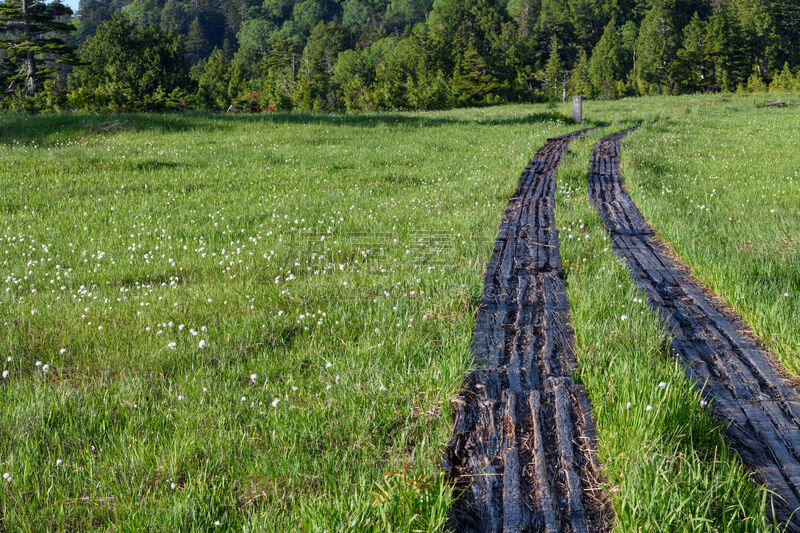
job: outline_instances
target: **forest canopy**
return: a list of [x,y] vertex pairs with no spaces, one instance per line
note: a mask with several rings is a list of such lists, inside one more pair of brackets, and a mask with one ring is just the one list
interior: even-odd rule
[[[158,110],[191,108],[256,111],[282,109],[338,111],[394,109],[432,109],[511,102],[558,101],[578,93],[590,98],[616,98],[635,95],[800,89],[800,2],[793,0],[131,0],[81,0],[77,14],[66,8],[51,9],[54,29],[75,57],[45,71],[51,79],[37,84],[35,94],[17,81],[25,65],[19,54],[4,44],[0,53],[4,108],[63,108],[83,110]],[[0,3],[0,25],[5,43],[19,40],[25,32],[4,17],[30,0],[5,0]],[[56,57],[49,50],[39,50],[37,60],[44,63]]]

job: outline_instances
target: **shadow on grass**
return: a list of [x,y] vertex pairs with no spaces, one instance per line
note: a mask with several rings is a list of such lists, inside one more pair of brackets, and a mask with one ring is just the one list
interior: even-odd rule
[[[151,131],[166,133],[174,133],[194,131],[216,131],[229,129],[241,124],[299,124],[370,128],[382,126],[396,126],[420,128],[456,125],[493,126],[535,124],[545,122],[556,122],[578,126],[573,120],[555,112],[538,112],[507,116],[499,113],[492,117],[491,108],[487,108],[488,113],[475,114],[473,118],[465,115],[458,110],[433,113],[406,113],[396,112],[337,114],[305,112],[285,112],[251,115],[190,112],[167,114],[100,114],[96,115],[69,113],[42,115],[7,114],[0,117],[0,144],[8,145],[21,144],[51,145],[61,142],[78,141],[117,133]],[[587,120],[582,127],[600,125]]]

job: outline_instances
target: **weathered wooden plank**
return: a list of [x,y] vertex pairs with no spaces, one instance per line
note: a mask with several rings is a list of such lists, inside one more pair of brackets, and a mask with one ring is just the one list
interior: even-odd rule
[[[596,452],[589,401],[569,376],[575,367],[574,337],[554,222],[555,171],[568,144],[578,133],[553,140],[539,150],[522,176],[516,193],[509,201],[484,281],[485,286],[472,340],[472,352],[480,370],[471,374],[454,409],[453,435],[442,466],[457,487],[466,489],[451,510],[450,525],[456,531],[539,532],[600,532],[609,530],[611,507],[599,488],[600,476]],[[592,494],[592,513],[586,513],[585,494]],[[573,415],[573,403],[580,404],[579,415]],[[583,472],[593,473],[584,479]]]
[[786,523],[786,531],[800,531],[800,513],[791,515],[800,505],[800,398],[790,383],[782,379],[770,362],[776,360],[752,340],[755,336],[749,326],[718,303],[708,290],[688,274],[689,267],[676,259],[656,235],[630,198],[619,168],[619,141],[632,130],[626,130],[604,138],[596,144],[590,169],[588,195],[610,233],[613,249],[625,261],[635,282],[645,290],[648,303],[656,309],[673,336],[672,350],[687,366],[687,372],[703,389],[703,396],[710,400],[714,413],[728,424],[727,434],[745,463],[778,497],[772,498],[777,520]]

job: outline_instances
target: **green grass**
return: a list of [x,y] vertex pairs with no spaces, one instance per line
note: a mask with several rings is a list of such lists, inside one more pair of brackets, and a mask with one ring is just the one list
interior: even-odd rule
[[[182,115],[0,117],[0,356],[9,376],[0,382],[0,469],[12,477],[0,485],[0,527],[11,530],[114,530],[383,531],[442,530],[452,496],[439,471],[441,452],[449,437],[450,403],[469,367],[469,342],[482,287],[482,276],[503,210],[525,164],[546,138],[575,129],[541,105],[430,113],[339,116],[296,114],[249,117]],[[599,134],[574,144],[559,175],[558,216],[567,272],[581,368],[578,378],[588,387],[598,421],[601,451],[621,531],[764,530],[761,493],[746,477],[680,369],[670,360],[660,327],[605,242],[601,224],[585,197],[590,144]],[[703,218],[673,216],[677,196],[660,195],[660,183],[677,183],[682,193],[701,197],[704,185],[679,164],[723,176],[732,158],[697,161],[688,142],[707,128],[717,141],[702,152],[736,144],[738,116],[755,126],[762,116],[779,122],[795,108],[757,110],[758,95],[588,102],[584,115],[597,121],[659,118],[623,144],[624,171],[635,199],[673,247],[739,310],[746,300],[759,333],[796,348],[800,333],[786,318],[800,306],[797,293],[780,301],[778,316],[774,300],[755,298],[752,273],[735,255],[752,253],[688,234]],[[792,165],[791,143],[749,156],[750,166]],[[740,271],[741,299],[731,298],[738,285],[712,280],[723,259]],[[797,275],[776,253],[764,253],[756,264]],[[782,210],[785,233],[797,227],[797,201]],[[727,238],[757,241],[748,224],[736,224]],[[743,198],[753,181],[740,180],[741,189],[715,187]],[[682,161],[664,162],[671,149],[684,155]],[[776,183],[781,176],[762,170],[762,179]],[[765,143],[758,129],[750,142]]]
[[569,296],[577,338],[578,380],[586,386],[598,425],[600,457],[614,502],[618,531],[754,531],[767,531],[762,492],[752,483],[722,437],[720,426],[700,404],[701,398],[667,351],[668,339],[657,318],[644,301],[644,294],[634,285],[624,264],[615,256],[600,218],[587,200],[587,171],[593,141],[625,126],[616,125],[574,145],[559,174],[556,212]]
[[572,125],[524,107],[422,115],[225,117],[185,116],[59,117],[3,117],[0,182],[3,284],[0,288],[0,348],[10,375],[0,385],[0,464],[12,477],[0,489],[3,524],[9,529],[201,530],[214,528],[264,530],[441,529],[451,497],[438,470],[441,451],[448,438],[449,402],[468,368],[468,348],[487,258],[507,199],[532,152],[550,136],[568,132]]
[[673,114],[625,142],[622,154],[624,171],[633,198],[655,229],[692,268],[694,273],[739,313],[793,375],[800,374],[800,196],[800,130],[798,126],[797,97],[786,95],[782,99],[795,99],[795,107],[768,109],[758,108],[754,105],[764,97],[680,98],[670,100],[668,109]]

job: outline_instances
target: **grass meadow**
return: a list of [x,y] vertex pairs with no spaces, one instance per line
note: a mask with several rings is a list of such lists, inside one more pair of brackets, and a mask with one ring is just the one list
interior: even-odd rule
[[[470,367],[469,344],[486,264],[504,208],[525,165],[546,138],[574,130],[563,107],[519,105],[443,112],[358,115],[277,114],[266,116],[155,115],[0,117],[0,468],[0,528],[9,530],[244,531],[443,531],[452,494],[439,472],[441,453],[449,438],[450,404]],[[557,214],[581,366],[576,378],[587,386],[598,422],[600,449],[620,531],[765,531],[763,493],[747,476],[693,389],[667,352],[668,339],[611,251],[600,221],[586,199],[586,177],[593,140],[624,125],[617,124],[573,143],[559,174]],[[583,113],[592,122],[656,120],[623,142],[623,170],[635,201],[660,233],[709,285],[744,316],[793,373],[800,372],[800,278],[796,107],[760,109],[767,96],[722,95],[588,102]]]

